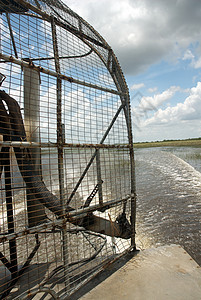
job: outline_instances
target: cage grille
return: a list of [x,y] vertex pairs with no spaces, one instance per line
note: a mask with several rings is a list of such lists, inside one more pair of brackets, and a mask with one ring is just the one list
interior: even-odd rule
[[109,45],[90,25],[60,1],[48,0],[43,1],[35,0],[0,0],[0,64],[1,68],[0,109],[0,136],[1,140],[0,165],[1,182],[0,187],[1,206],[0,211],[0,298],[23,299],[37,295],[43,299],[63,299],[71,295],[103,269],[105,264],[119,257],[124,253],[135,248],[135,187],[133,150],[129,96],[127,85],[117,59]]

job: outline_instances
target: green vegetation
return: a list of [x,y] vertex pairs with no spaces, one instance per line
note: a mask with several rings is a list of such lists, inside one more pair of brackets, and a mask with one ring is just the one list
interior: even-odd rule
[[191,147],[201,147],[201,137],[198,138],[182,140],[167,140],[151,142],[146,142],[134,143],[134,148],[140,148],[157,147],[186,147],[184,146]]

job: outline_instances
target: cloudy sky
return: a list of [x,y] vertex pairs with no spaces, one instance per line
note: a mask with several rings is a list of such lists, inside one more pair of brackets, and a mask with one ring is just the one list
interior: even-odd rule
[[169,139],[179,139],[201,137],[201,0],[195,0],[117,0],[63,0],[67,5],[85,19],[101,34],[113,49],[119,60],[124,72],[130,91],[131,99],[134,141],[149,141]]

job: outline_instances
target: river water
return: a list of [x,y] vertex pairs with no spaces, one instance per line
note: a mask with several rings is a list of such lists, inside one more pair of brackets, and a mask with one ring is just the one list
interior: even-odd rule
[[166,147],[162,148],[147,148],[135,150],[136,171],[137,203],[137,244],[140,248],[144,248],[176,243],[179,244],[201,265],[201,176],[201,148],[185,147]]

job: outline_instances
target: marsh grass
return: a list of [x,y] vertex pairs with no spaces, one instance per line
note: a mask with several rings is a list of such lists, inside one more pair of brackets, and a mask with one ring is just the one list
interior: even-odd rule
[[148,142],[134,143],[134,148],[140,148],[157,147],[201,147],[201,139],[200,138],[198,139],[177,140],[168,140],[152,142]]

